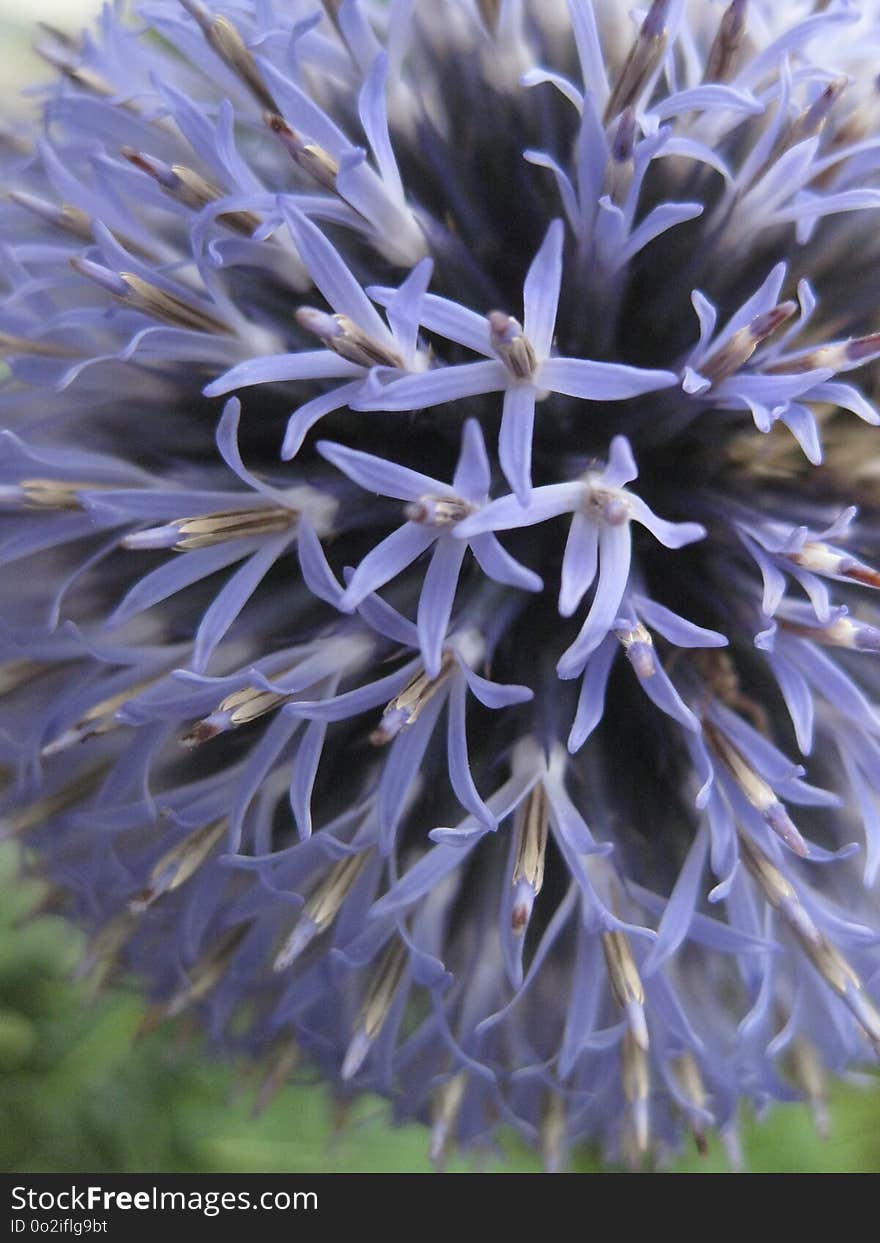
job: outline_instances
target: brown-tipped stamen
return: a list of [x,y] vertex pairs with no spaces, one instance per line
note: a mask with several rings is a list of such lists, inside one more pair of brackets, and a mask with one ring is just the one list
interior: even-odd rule
[[402,982],[408,959],[407,947],[400,938],[396,937],[386,951],[370,983],[344,1059],[340,1073],[343,1080],[349,1080],[356,1075],[388,1018],[397,990]]
[[880,1013],[865,992],[860,977],[843,955],[816,925],[802,904],[794,886],[779,870],[759,847],[741,830],[739,836],[741,858],[766,899],[781,915],[805,955],[831,989],[840,997],[875,1050],[880,1054]]
[[767,374],[798,374],[816,369],[829,368],[834,370],[851,369],[862,361],[867,362],[880,352],[880,333],[873,333],[865,336],[822,346],[790,358],[781,360],[765,369]]
[[530,919],[534,902],[543,885],[545,860],[549,823],[549,803],[543,785],[539,781],[528,794],[517,815],[516,828],[517,834],[512,882],[514,897],[511,915],[512,931],[519,936],[524,935]]
[[[122,154],[132,165],[152,178],[170,198],[194,211],[198,211],[224,197],[224,191],[187,166],[179,164],[168,165],[154,157],[130,147],[122,147]],[[216,221],[246,236],[251,236],[261,222],[260,218],[252,213],[244,211],[232,211],[216,215]]]
[[732,0],[723,14],[708,55],[702,81],[724,83],[730,79],[736,71],[746,35],[747,0]]
[[116,718],[117,711],[140,693],[156,684],[164,674],[164,672],[138,682],[97,702],[90,708],[72,725],[53,738],[41,748],[41,757],[48,758],[66,751],[89,738],[103,735],[119,727],[120,723]]
[[439,674],[436,678],[430,678],[424,670],[418,672],[386,707],[378,725],[369,736],[370,742],[377,747],[388,743],[404,729],[414,723],[430,701],[451,675],[455,667],[455,657],[450,653],[444,653]]
[[434,1092],[431,1103],[431,1134],[429,1150],[429,1159],[436,1169],[440,1169],[448,1158],[453,1147],[455,1130],[463,1102],[468,1079],[468,1071],[462,1070],[446,1079]]
[[768,311],[757,316],[748,324],[736,331],[724,345],[700,365],[700,374],[710,381],[713,386],[735,373],[750,359],[759,345],[796,313],[797,304],[787,300]]
[[177,889],[193,876],[208,859],[228,828],[228,821],[224,817],[197,829],[165,852],[152,869],[146,885],[129,903],[129,909],[135,914],[140,913],[162,896]]
[[265,114],[264,121],[281,142],[299,168],[306,173],[324,189],[333,194],[337,193],[336,179],[339,171],[339,166],[336,160],[320,145],[299,135],[276,110],[272,109]]
[[329,872],[320,882],[304,906],[298,921],[278,952],[273,962],[273,970],[277,972],[287,969],[312,941],[331,926],[361,873],[369,855],[369,851],[345,857],[337,862]]
[[5,501],[15,499],[21,508],[37,510],[64,511],[80,511],[83,507],[79,494],[106,489],[110,485],[84,481],[59,480],[46,478],[27,478],[19,481],[17,485],[0,488],[0,507]]
[[623,1090],[630,1107],[630,1120],[637,1153],[642,1157],[647,1153],[650,1143],[649,1098],[650,1094],[650,1075],[648,1059],[646,1051],[638,1042],[631,1028],[628,1028],[624,1035],[621,1048],[621,1066]]
[[750,804],[757,810],[768,827],[800,858],[809,858],[809,849],[801,834],[790,818],[786,809],[771,787],[751,766],[732,742],[711,722],[704,720],[703,725],[704,736],[710,747],[724,763]]
[[48,795],[22,807],[8,810],[0,816],[0,841],[19,836],[46,825],[52,818],[85,798],[96,789],[107,768],[105,763],[80,774]]
[[259,1117],[283,1087],[299,1063],[301,1056],[300,1046],[290,1038],[276,1053],[256,1094],[251,1113],[252,1118]]
[[564,1097],[559,1093],[551,1091],[546,1095],[546,1102],[540,1125],[540,1145],[545,1170],[549,1173],[561,1172],[565,1164],[568,1146],[567,1141],[567,1121]]
[[827,1080],[821,1058],[815,1046],[806,1038],[798,1038],[792,1044],[785,1061],[791,1077],[804,1094],[809,1105],[817,1134],[823,1140],[829,1138],[831,1127],[831,1121],[828,1102]]
[[646,85],[660,63],[666,47],[667,37],[665,26],[669,0],[653,0],[637,37],[622,67],[608,99],[603,119],[606,124],[615,118],[627,107],[637,104]]
[[121,540],[123,548],[134,551],[168,548],[181,553],[213,546],[240,539],[250,539],[283,532],[296,526],[301,515],[298,510],[284,506],[258,505],[251,507],[177,519],[160,527],[132,533]]
[[537,360],[533,346],[524,333],[521,324],[513,317],[501,311],[490,311],[487,316],[490,330],[490,341],[493,348],[514,379],[527,380],[532,378],[537,368]]
[[136,1038],[149,1034],[167,1020],[178,1016],[191,1006],[206,997],[222,979],[231,959],[248,929],[247,925],[232,931],[222,938],[217,946],[194,965],[189,971],[189,982],[165,1001],[157,1003],[148,1010],[136,1034]]
[[317,336],[326,347],[349,361],[365,367],[384,366],[403,368],[403,359],[395,352],[366,334],[352,319],[342,314],[330,314],[308,306],[302,306],[297,311],[295,317],[300,326]]
[[685,1052],[672,1062],[672,1070],[683,1094],[696,1112],[690,1116],[691,1129],[698,1153],[704,1157],[709,1150],[704,1121],[697,1115],[707,1109],[707,1094],[697,1061],[691,1052]]
[[152,318],[175,327],[193,331],[227,336],[232,334],[230,327],[204,309],[192,304],[133,273],[127,272],[116,273],[80,256],[73,256],[70,261],[71,267],[80,274],[94,281],[120,301]]
[[639,1049],[647,1050],[649,1046],[649,1037],[644,1010],[645,995],[641,978],[626,933],[618,929],[601,934],[601,941],[611,988],[616,1001],[627,1017],[630,1032]]
[[277,105],[264,83],[258,68],[239,31],[227,17],[213,15],[197,0],[180,0],[183,6],[199,25],[207,42],[219,57],[250,91],[262,109],[277,111]]

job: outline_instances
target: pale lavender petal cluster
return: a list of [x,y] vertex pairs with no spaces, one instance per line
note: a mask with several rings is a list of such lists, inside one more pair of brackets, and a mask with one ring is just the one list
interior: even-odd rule
[[737,1164],[742,1109],[805,1098],[824,1127],[828,1077],[871,1063],[880,1050],[880,607],[880,333],[876,275],[880,267],[880,10],[877,0],[655,0],[643,11],[592,0],[288,0],[149,0],[131,22],[111,6],[84,36],[44,29],[37,48],[57,72],[33,119],[3,129],[0,417],[0,829],[51,887],[51,902],[91,934],[84,970],[135,980],[151,1002],[145,1026],[193,1013],[217,1051],[264,1065],[263,1101],[290,1076],[319,1074],[342,1104],[365,1091],[387,1096],[397,1119],[426,1122],[436,1165],[457,1149],[488,1152],[511,1129],[560,1169],[578,1143],[598,1144],[610,1163],[657,1165],[717,1132]]

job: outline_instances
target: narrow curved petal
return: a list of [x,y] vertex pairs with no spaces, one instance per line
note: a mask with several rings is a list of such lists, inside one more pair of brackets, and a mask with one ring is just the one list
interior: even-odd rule
[[268,384],[312,379],[345,377],[364,373],[363,367],[347,360],[327,348],[293,353],[263,356],[251,359],[232,368],[206,386],[203,391],[206,397],[220,396],[237,389],[260,384]]
[[559,600],[559,612],[564,618],[572,615],[595,579],[598,563],[599,531],[596,523],[582,513],[575,513],[570,527],[563,559]]
[[351,612],[368,596],[395,577],[431,546],[437,537],[437,532],[432,528],[409,522],[396,530],[366,555],[357,568],[340,602],[340,607]]
[[279,202],[282,213],[302,259],[317,287],[335,312],[346,315],[370,337],[392,351],[395,347],[394,338],[362,288],[353,276],[335,249],[317,226],[286,197],[282,197]]
[[490,829],[495,827],[496,821],[477,791],[471,772],[467,745],[466,726],[466,708],[467,686],[463,679],[456,678],[451,687],[447,720],[447,760],[450,782],[459,801],[481,824]]
[[580,692],[575,716],[567,741],[569,753],[576,753],[595,729],[604,715],[606,687],[614,659],[619,649],[619,644],[615,636],[609,635],[588,660]]
[[446,536],[438,540],[422,583],[417,615],[417,624],[421,649],[427,674],[432,678],[437,677],[440,671],[443,644],[448,630],[462,563],[467,545]]
[[362,388],[362,384],[358,382],[332,389],[305,403],[292,413],[288,421],[281,449],[282,460],[289,460],[295,457],[312,427],[323,417],[351,403]]
[[507,388],[504,398],[498,450],[501,467],[520,504],[527,507],[531,494],[531,459],[536,397],[535,389],[529,384]]
[[532,592],[540,592],[543,588],[543,581],[539,575],[525,567],[509,554],[490,531],[472,537],[468,542],[472,552],[485,574],[497,582]]
[[548,358],[541,366],[536,381],[539,386],[561,394],[595,401],[620,400],[673,386],[679,381],[673,371],[647,370],[623,365],[563,357]]
[[249,558],[228,580],[204,613],[196,633],[192,667],[197,672],[203,672],[213,652],[257,588],[291,540],[291,534],[286,534],[269,541]]
[[523,506],[514,495],[509,495],[492,502],[457,525],[455,529],[456,537],[469,539],[480,532],[504,530],[535,525],[568,512],[575,512],[583,502],[585,493],[583,485],[576,482],[551,485],[534,489],[531,494],[528,506]]
[[415,354],[421,320],[421,314],[423,299],[433,272],[433,261],[425,257],[416,264],[394,294],[387,305],[387,317],[398,343],[399,351],[405,361],[409,362]]
[[582,671],[591,653],[598,647],[613,625],[628,581],[631,552],[631,538],[629,522],[616,526],[605,527],[601,530],[599,541],[600,568],[598,584],[589,613],[577,638],[560,659],[557,665],[559,676],[564,679],[575,677]]
[[661,544],[672,549],[677,549],[706,538],[706,529],[701,524],[692,522],[676,523],[665,520],[656,515],[640,497],[629,494],[628,499],[632,518],[648,529]]
[[357,409],[383,411],[408,411],[424,409],[469,397],[502,390],[506,387],[508,378],[504,365],[499,361],[485,361],[438,368],[392,381],[375,396],[357,405]]
[[350,479],[368,492],[404,501],[415,501],[425,495],[452,494],[453,490],[447,484],[372,454],[352,449],[330,441],[320,441],[316,446],[319,453]]
[[564,240],[564,226],[562,220],[556,219],[550,225],[540,248],[530,266],[525,280],[523,293],[524,313],[524,333],[531,343],[538,358],[544,358],[549,354],[554,334],[562,275],[562,255]]
[[460,496],[471,501],[481,501],[487,496],[491,481],[491,470],[481,426],[476,419],[469,419],[465,422],[462,434],[462,447],[453,480],[452,490]]

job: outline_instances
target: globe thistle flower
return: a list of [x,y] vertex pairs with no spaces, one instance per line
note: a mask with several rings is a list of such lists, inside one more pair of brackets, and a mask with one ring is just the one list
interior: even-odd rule
[[192,1011],[218,1050],[261,1060],[273,1086],[302,1058],[346,1101],[364,1091],[388,1096],[396,1118],[427,1122],[432,1156],[488,1147],[511,1127],[558,1169],[577,1142],[596,1142],[610,1161],[664,1160],[687,1137],[719,1132],[736,1160],[739,1105],[807,1098],[823,1123],[826,1077],[869,1064],[880,1048],[880,772],[877,433],[880,163],[879,10],[875,0],[655,0],[635,16],[603,0],[149,1],[132,17],[108,5],[95,31],[77,38],[46,30],[38,47],[58,72],[37,125],[4,134],[2,383],[2,824],[91,937],[87,966],[137,979],[151,1002],[148,1024]]

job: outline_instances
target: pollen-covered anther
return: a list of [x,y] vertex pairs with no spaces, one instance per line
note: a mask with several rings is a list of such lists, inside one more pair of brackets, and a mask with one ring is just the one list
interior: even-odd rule
[[340,314],[331,314],[304,305],[297,310],[295,317],[300,326],[317,336],[325,346],[349,361],[365,367],[382,366],[403,368],[403,360],[395,353],[366,334],[347,316]]
[[189,834],[163,854],[151,870],[146,886],[129,902],[129,909],[136,914],[144,910],[160,897],[177,889],[193,876],[209,857],[228,827],[228,822],[224,817],[197,829]]
[[588,482],[584,495],[584,510],[593,520],[609,526],[620,526],[630,520],[631,508],[625,493],[622,489],[611,489],[592,484]]
[[788,149],[820,132],[827,122],[831,110],[846,88],[850,85],[852,80],[846,75],[840,75],[827,84],[815,100],[794,119],[784,137],[784,144]]
[[682,1092],[695,1111],[690,1118],[691,1128],[697,1150],[701,1156],[706,1154],[708,1150],[705,1123],[699,1115],[705,1111],[707,1106],[707,1094],[698,1064],[692,1053],[686,1052],[673,1060],[672,1070]]
[[80,356],[78,351],[52,342],[33,338],[27,338],[4,332],[0,332],[0,357],[26,356],[59,358],[68,357],[72,358]]
[[90,708],[75,723],[42,747],[40,755],[44,758],[50,758],[91,737],[103,735],[118,727],[119,723],[116,717],[116,712],[137,694],[155,684],[157,677],[143,680],[99,701]]
[[273,971],[280,972],[289,967],[312,940],[331,926],[360,874],[369,856],[369,850],[346,857],[335,864],[320,882],[307,901],[295,926],[276,955],[273,964]]
[[51,669],[52,665],[46,662],[26,658],[4,662],[0,666],[0,696],[11,693],[38,678]]
[[765,369],[767,374],[800,374],[814,369],[829,368],[835,371],[849,369],[863,360],[867,361],[880,352],[880,333],[873,333],[865,336],[826,345],[778,362]]
[[378,725],[370,734],[369,739],[374,746],[384,746],[416,720],[428,703],[449,678],[455,666],[455,657],[448,652],[443,655],[440,671],[436,678],[430,678],[424,670],[418,672],[386,707]]
[[27,509],[59,511],[80,511],[83,507],[80,497],[81,493],[99,490],[108,486],[89,482],[42,478],[28,478],[20,480],[17,484],[0,485],[0,507],[11,505]]
[[669,0],[653,0],[634,43],[620,71],[609,96],[604,115],[605,123],[616,117],[624,108],[637,103],[645,87],[659,64],[665,50],[667,41],[666,22]]
[[634,108],[626,107],[616,121],[610,143],[610,158],[606,167],[603,190],[614,203],[622,206],[632,181],[634,170],[633,159],[636,136],[636,122]]
[[192,1005],[205,998],[217,985],[223,977],[236,950],[240,944],[247,930],[247,926],[233,930],[208,954],[197,962],[189,972],[189,982],[166,1001],[158,1003],[147,1012],[136,1034],[141,1037],[152,1031],[164,1021],[178,1016]]
[[[195,211],[199,210],[223,197],[223,191],[189,167],[179,164],[170,165],[159,159],[130,147],[122,147],[122,154],[132,165],[152,177],[171,198]],[[250,212],[236,211],[217,215],[217,221],[241,233],[250,236],[261,222],[259,217]]]
[[650,1140],[649,1100],[650,1092],[650,1072],[646,1048],[639,1043],[631,1027],[624,1034],[621,1047],[621,1069],[624,1094],[630,1106],[630,1119],[632,1127],[632,1134],[638,1154],[643,1155],[648,1151]]
[[877,627],[860,622],[844,614],[826,626],[809,626],[796,623],[786,618],[780,618],[780,628],[824,645],[858,651],[880,652],[880,631]]
[[700,365],[700,373],[714,385],[735,373],[750,359],[760,343],[770,336],[797,311],[797,303],[786,301],[753,318],[749,324],[737,330],[723,346]]
[[225,697],[213,712],[198,722],[181,740],[183,745],[192,748],[203,744],[223,733],[251,722],[275,710],[289,700],[290,696],[258,687],[253,686],[240,689]]
[[333,194],[337,193],[338,162],[320,145],[301,136],[275,110],[269,110],[264,117],[265,123],[279,139],[293,160],[302,171],[306,173],[324,189]]
[[[115,88],[107,79],[86,66],[79,63],[80,50],[59,32],[43,23],[43,29],[51,38],[51,43],[44,39],[37,40],[34,45],[34,52],[71,82],[90,93],[103,98],[109,98],[117,93]],[[122,101],[119,106],[134,110],[133,104],[129,101]]]
[[486,29],[490,34],[494,34],[498,28],[502,5],[502,0],[476,0],[478,10],[481,18]]
[[115,297],[124,303],[152,318],[181,329],[219,335],[229,335],[231,331],[227,325],[207,311],[188,302],[133,273],[127,272],[116,273],[80,256],[72,256],[70,263],[74,270],[99,284]]
[[827,1082],[823,1066],[817,1048],[806,1038],[798,1038],[793,1042],[786,1059],[787,1068],[797,1086],[803,1091],[808,1101],[817,1133],[823,1140],[830,1136],[831,1122],[828,1104]]
[[39,216],[54,226],[67,232],[85,242],[92,242],[91,220],[87,213],[76,207],[69,204],[58,205],[27,192],[15,190],[11,190],[8,197],[18,205]]
[[794,887],[756,844],[740,832],[740,851],[743,861],[769,903],[780,912],[802,950],[828,985],[842,1000],[876,1050],[880,1053],[880,1013],[864,990],[860,977],[844,956],[817,926],[803,905]]
[[217,54],[248,88],[262,108],[275,110],[277,106],[263,81],[256,64],[239,31],[227,17],[213,15],[197,0],[180,0],[181,4],[199,24],[208,43]]
[[649,1046],[649,1037],[644,1010],[645,995],[641,978],[626,934],[622,930],[616,929],[602,934],[601,941],[610,983],[616,1001],[627,1016],[628,1030],[639,1049],[647,1050]]
[[549,1173],[559,1173],[564,1167],[568,1144],[568,1130],[564,1097],[560,1093],[551,1091],[547,1095],[546,1102],[540,1125],[540,1144],[545,1170]]
[[809,847],[790,818],[786,809],[769,784],[756,772],[724,734],[705,720],[703,726],[705,736],[711,747],[726,765],[748,801],[760,814],[765,823],[794,853],[803,858],[809,857]]
[[652,636],[643,623],[638,623],[632,630],[616,630],[616,636],[621,643],[638,677],[642,680],[652,677],[656,673],[655,654]]
[[457,524],[476,511],[477,507],[474,503],[459,497],[425,495],[405,506],[404,514],[409,521],[432,527],[445,527]]
[[525,335],[521,324],[513,317],[504,312],[495,310],[488,313],[487,318],[490,329],[490,341],[493,349],[515,379],[528,380],[532,378],[537,368],[537,359],[533,346]]
[[524,935],[530,919],[535,900],[543,885],[545,860],[549,822],[549,805],[543,785],[539,782],[530,792],[519,811],[516,828],[516,849],[512,879],[514,898],[511,914],[512,931],[519,936]]
[[90,976],[93,992],[97,993],[106,986],[119,966],[121,956],[137,927],[138,920],[129,910],[123,910],[98,929],[89,940],[84,956],[75,969],[74,978],[80,981]]
[[385,953],[369,987],[344,1058],[340,1074],[343,1080],[349,1080],[355,1076],[366,1058],[373,1043],[381,1031],[389,1015],[395,996],[404,976],[408,958],[406,945],[396,937]]
[[288,1038],[269,1061],[268,1070],[256,1094],[251,1113],[252,1118],[260,1116],[269,1104],[288,1081],[290,1075],[297,1067],[302,1056],[302,1051],[295,1040]]
[[732,0],[722,15],[719,26],[707,57],[703,80],[707,82],[727,82],[737,70],[740,56],[743,49],[746,25],[747,0]]
[[106,765],[101,764],[80,774],[48,795],[24,806],[6,810],[0,817],[0,841],[23,835],[34,829],[39,829],[70,807],[84,800],[97,786],[106,770]]
[[436,1090],[432,1098],[431,1107],[431,1134],[429,1150],[429,1158],[436,1168],[441,1168],[453,1145],[455,1129],[464,1099],[468,1078],[467,1071],[462,1070],[446,1079]]
[[300,516],[298,510],[282,506],[256,506],[238,510],[219,511],[211,514],[177,519],[170,523],[126,535],[121,542],[126,550],[153,550],[167,548],[183,552],[207,547],[239,539],[248,539],[282,532],[296,526]]
[[880,588],[880,572],[870,566],[860,562],[851,556],[819,541],[807,541],[796,551],[788,554],[788,559],[797,565],[811,572],[832,577],[847,578],[873,588]]

